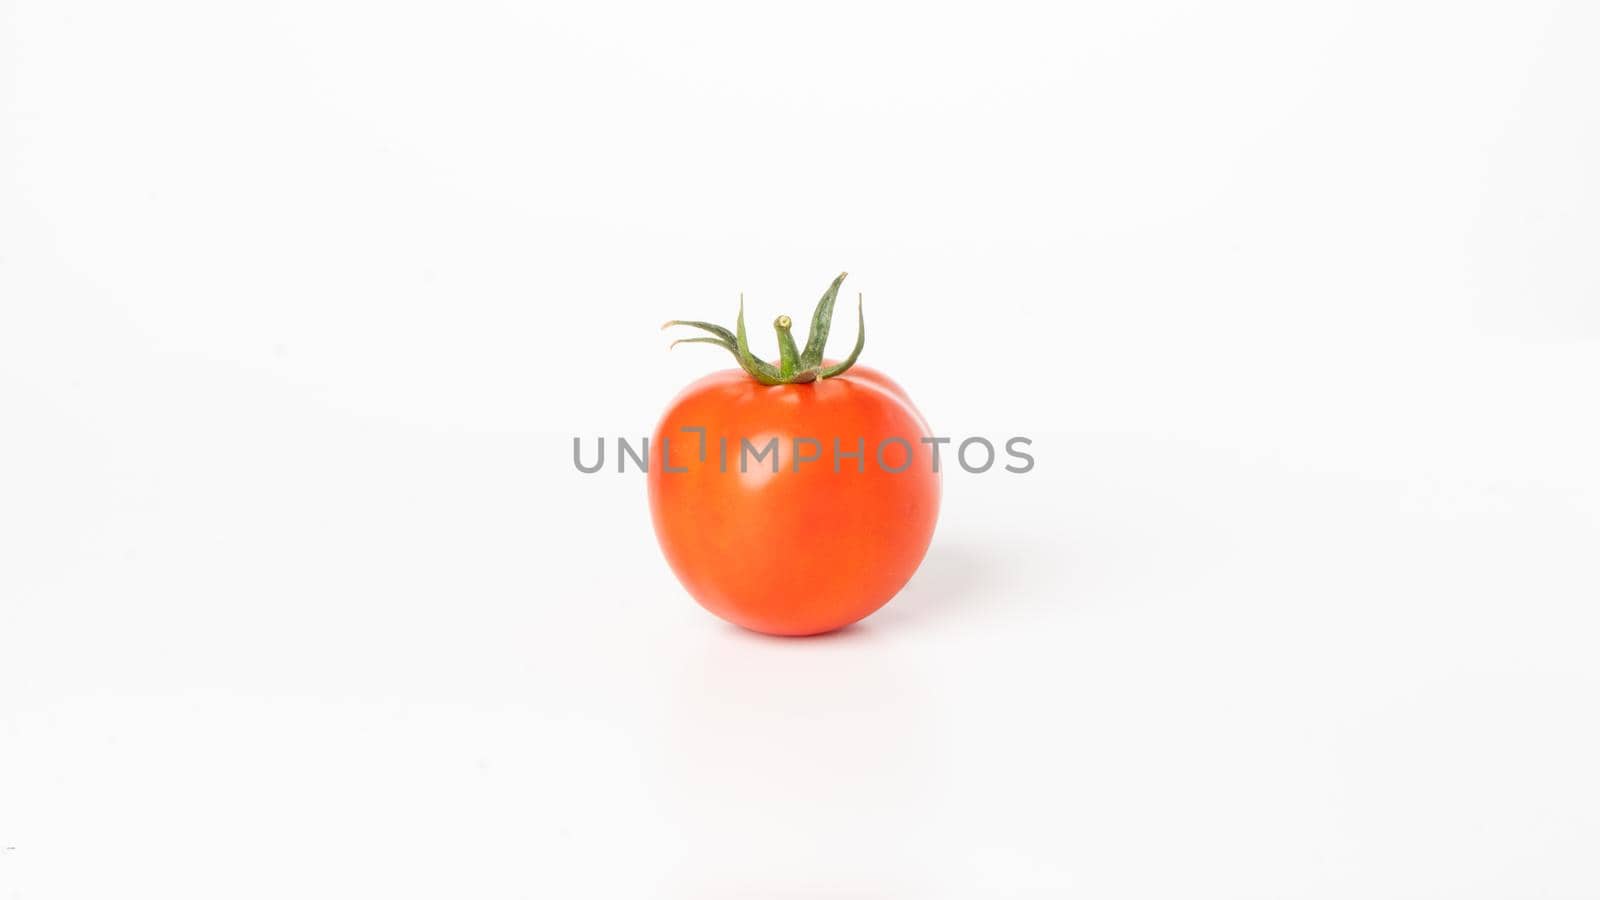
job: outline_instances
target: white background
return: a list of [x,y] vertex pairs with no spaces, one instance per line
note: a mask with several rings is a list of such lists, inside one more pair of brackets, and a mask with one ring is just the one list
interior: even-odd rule
[[[252,4],[14,0],[0,5],[5,104],[0,199],[0,898],[563,897],[1594,897],[1600,894],[1600,565],[1600,102],[1600,6],[1582,2],[611,6],[325,0]],[[643,436],[680,386],[729,360],[712,347],[664,352],[667,317],[731,320],[744,290],[755,322],[802,317],[839,269],[867,298],[867,361],[904,383],[942,435],[1035,438],[1035,472],[948,475],[939,533],[921,572],[889,608],[835,637],[790,642],[750,635],[711,618],[684,595],[655,549],[640,475],[576,473],[572,436]]]

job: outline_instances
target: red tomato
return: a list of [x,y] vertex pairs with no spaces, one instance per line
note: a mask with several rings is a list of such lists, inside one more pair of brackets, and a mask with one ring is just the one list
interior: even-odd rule
[[[654,528],[666,559],[688,592],[709,611],[744,628],[775,635],[810,635],[838,629],[867,616],[889,601],[911,578],[929,547],[939,510],[940,477],[934,468],[926,423],[899,386],[879,372],[856,365],[841,374],[804,383],[762,384],[740,369],[717,372],[692,383],[672,402],[652,435],[648,487]],[[773,436],[778,439],[778,472],[772,472],[772,457],[754,458]],[[864,449],[862,460],[834,456],[835,438],[842,454]],[[745,439],[754,449],[740,465]],[[704,459],[698,430],[705,428]],[[821,458],[797,463],[799,455]]]

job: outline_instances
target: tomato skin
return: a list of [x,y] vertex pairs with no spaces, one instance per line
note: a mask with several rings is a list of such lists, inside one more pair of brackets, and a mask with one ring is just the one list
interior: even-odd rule
[[[670,405],[652,435],[648,487],[653,524],[665,558],[687,591],[707,610],[744,628],[773,635],[811,635],[839,629],[872,613],[897,594],[921,563],[933,536],[940,499],[940,475],[934,471],[926,423],[899,386],[879,372],[857,365],[842,375],[810,383],[763,386],[739,369],[713,373],[689,385]],[[779,472],[771,472],[771,455],[740,472],[741,439],[758,449],[778,437]],[[795,438],[811,438],[821,445],[802,444],[803,453],[821,458],[795,466]],[[834,439],[847,454],[864,441],[864,459],[841,458],[835,473]],[[899,468],[912,455],[904,471],[889,471],[877,461],[880,441],[898,437],[882,448],[887,468]],[[700,434],[683,428],[706,428],[705,461],[700,461]],[[727,471],[722,471],[718,441],[727,440]]]

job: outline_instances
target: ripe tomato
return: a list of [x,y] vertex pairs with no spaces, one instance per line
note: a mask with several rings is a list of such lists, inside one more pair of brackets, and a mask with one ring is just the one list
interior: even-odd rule
[[[804,355],[793,348],[786,316],[776,322],[785,361],[778,366],[750,360],[741,313],[739,332],[726,343],[746,368],[717,372],[692,383],[673,400],[652,434],[648,486],[652,520],[665,558],[685,588],[707,610],[745,628],[774,635],[810,635],[838,629],[869,615],[891,599],[909,580],[929,548],[937,517],[941,489],[924,420],[901,388],[881,372],[853,365],[862,339],[846,364],[823,362],[816,324]],[[823,300],[828,318],[842,274]],[[757,456],[777,438],[776,472],[771,454]],[[808,370],[821,376],[784,383],[782,378],[804,378]],[[725,331],[700,324],[719,338]]]

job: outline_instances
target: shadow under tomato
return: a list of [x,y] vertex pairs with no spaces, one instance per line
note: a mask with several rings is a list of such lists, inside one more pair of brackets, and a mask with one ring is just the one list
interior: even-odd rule
[[905,588],[881,610],[861,624],[876,624],[886,629],[898,629],[949,618],[979,618],[999,613],[1037,571],[1040,553],[1048,551],[1015,543],[961,536],[935,541],[923,563]]
[[819,634],[798,636],[772,635],[754,631],[726,622],[722,623],[723,629],[731,638],[761,643],[784,644],[843,644],[860,642],[870,639],[871,627],[867,624],[869,620],[863,620],[833,631]]

